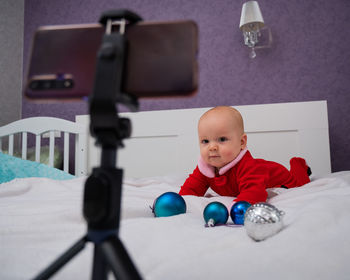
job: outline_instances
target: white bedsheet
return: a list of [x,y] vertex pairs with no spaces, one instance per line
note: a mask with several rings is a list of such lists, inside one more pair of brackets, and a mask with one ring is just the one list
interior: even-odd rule
[[[220,201],[228,205],[233,199],[228,197],[200,197],[186,196],[187,214],[163,218],[154,218],[150,208],[155,198],[166,191],[177,191],[185,178],[175,177],[161,177],[125,180],[123,188],[122,216],[120,236],[139,270],[145,279],[291,279],[350,279],[350,172],[337,172],[325,178],[320,178],[302,187],[288,190],[280,189],[271,192],[269,202],[286,212],[284,220],[285,228],[274,236],[264,241],[256,242],[248,237],[243,226],[222,226],[211,228],[205,228],[202,213],[206,204],[212,201]],[[85,234],[86,227],[81,214],[84,178],[62,181],[56,181],[48,179],[31,178],[17,179],[0,185],[0,279],[26,279],[31,278],[53,261],[79,238]],[[52,278],[54,279],[89,279],[91,270],[93,244],[88,244],[86,248]]]

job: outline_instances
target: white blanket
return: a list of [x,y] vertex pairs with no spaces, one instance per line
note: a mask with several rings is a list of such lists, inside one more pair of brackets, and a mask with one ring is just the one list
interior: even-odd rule
[[[285,279],[350,279],[350,172],[335,173],[325,178],[320,178],[302,187],[288,190],[281,189],[270,191],[269,203],[286,212],[284,220],[285,228],[279,233],[264,241],[256,242],[249,238],[242,226],[221,226],[210,228],[204,227],[203,210],[210,201],[220,201],[227,205],[233,200],[229,197],[202,197],[186,196],[187,214],[162,218],[154,218],[150,208],[155,198],[166,191],[178,191],[185,178],[173,177],[161,177],[125,180],[123,187],[121,228],[120,237],[144,279]],[[40,178],[18,179],[0,185],[0,279],[30,279],[54,260],[77,240],[85,234],[86,228],[81,212],[84,178],[61,181]],[[91,271],[93,244],[89,243],[85,249],[53,277],[53,279],[89,279]]]

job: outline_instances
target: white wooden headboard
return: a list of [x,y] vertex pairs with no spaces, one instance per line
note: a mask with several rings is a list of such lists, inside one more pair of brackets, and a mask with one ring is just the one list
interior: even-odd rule
[[[305,157],[315,176],[327,174],[331,172],[328,125],[327,101],[313,101],[311,102],[285,103],[241,106],[233,106],[242,113],[245,125],[245,130],[248,136],[248,147],[254,157],[278,162],[284,165],[289,169],[289,159],[294,156]],[[208,108],[196,108],[194,109],[187,109],[125,113],[119,114],[124,117],[128,117],[132,123],[132,137],[125,140],[125,148],[118,150],[118,166],[123,168],[126,177],[142,177],[185,174],[192,172],[196,165],[199,155],[197,135],[197,123],[200,117]],[[100,156],[98,148],[94,146],[94,140],[90,137],[87,150],[88,170],[99,165]],[[81,115],[76,117],[76,121],[85,125],[88,130],[89,115]]]

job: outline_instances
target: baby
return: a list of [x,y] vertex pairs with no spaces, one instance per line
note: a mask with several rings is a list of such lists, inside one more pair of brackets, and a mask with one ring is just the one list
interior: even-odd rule
[[241,201],[245,201],[253,204],[259,202],[265,202],[268,195],[266,189],[277,187],[291,188],[300,186],[310,182],[309,176],[311,172],[304,159],[295,157],[290,160],[290,172],[282,165],[275,162],[258,159],[254,159],[247,149],[247,136],[244,131],[244,126],[242,116],[236,109],[226,106],[220,106],[209,110],[201,116],[198,125],[198,133],[200,149],[200,158],[197,167],[184,183],[179,193],[181,195],[187,195],[204,196],[209,187],[219,195],[237,197],[233,202]]

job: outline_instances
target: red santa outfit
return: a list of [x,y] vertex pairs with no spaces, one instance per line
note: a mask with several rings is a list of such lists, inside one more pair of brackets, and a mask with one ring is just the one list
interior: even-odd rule
[[221,196],[229,196],[236,197],[235,201],[246,201],[252,204],[259,202],[265,202],[267,198],[267,193],[266,188],[281,187],[291,188],[300,186],[310,182],[308,170],[309,169],[304,159],[295,157],[290,160],[290,172],[282,165],[275,162],[258,159],[254,159],[251,155],[249,151],[246,149],[241,151],[239,155],[231,162],[220,169],[218,174],[215,174],[215,169],[200,159],[196,168],[190,176],[186,180],[179,193],[181,195],[188,195],[203,196],[209,187]]

